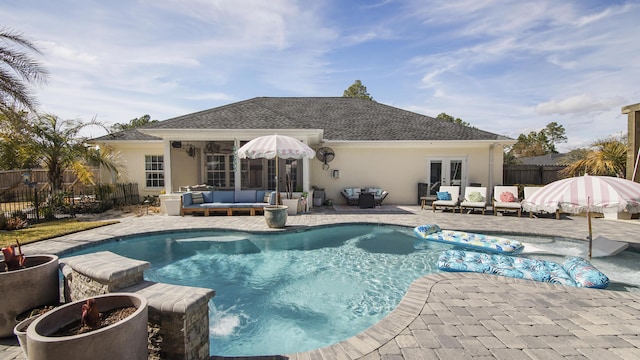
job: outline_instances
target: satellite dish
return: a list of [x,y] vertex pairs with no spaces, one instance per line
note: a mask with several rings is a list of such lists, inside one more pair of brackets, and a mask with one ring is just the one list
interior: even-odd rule
[[335,157],[335,153],[334,150],[328,147],[320,147],[316,152],[316,156],[320,161],[324,162],[323,169],[326,169],[325,170],[329,168],[328,163],[332,161]]

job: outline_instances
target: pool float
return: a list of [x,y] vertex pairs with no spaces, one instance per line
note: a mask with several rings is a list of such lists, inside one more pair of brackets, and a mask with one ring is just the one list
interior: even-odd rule
[[524,246],[518,241],[506,238],[483,234],[449,230],[441,230],[436,224],[426,224],[414,228],[414,232],[418,239],[414,245],[417,249],[421,248],[422,241],[431,241],[445,243],[472,249],[498,253],[504,253],[515,254],[519,253],[523,250]]
[[609,284],[609,278],[597,269],[588,261],[579,257],[567,257],[562,264],[549,261],[509,256],[498,254],[491,254],[457,250],[446,250],[440,256],[438,262],[439,270],[450,272],[472,272],[492,274],[535,281],[579,287],[605,289]]

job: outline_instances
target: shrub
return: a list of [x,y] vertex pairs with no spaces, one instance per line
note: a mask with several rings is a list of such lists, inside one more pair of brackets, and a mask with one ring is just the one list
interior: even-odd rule
[[28,226],[28,221],[19,217],[12,217],[6,220],[6,230],[16,230],[20,229],[25,228]]

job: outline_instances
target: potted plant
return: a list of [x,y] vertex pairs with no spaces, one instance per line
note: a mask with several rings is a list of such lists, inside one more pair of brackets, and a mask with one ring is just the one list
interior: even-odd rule
[[52,305],[48,306],[44,306],[34,309],[30,311],[22,318],[20,314],[16,320],[19,321],[15,327],[14,326],[13,332],[16,336],[18,340],[20,346],[26,358],[28,358],[28,353],[26,336],[26,332],[31,323],[35,321],[39,316],[50,310],[55,306]]
[[66,304],[56,308],[37,318],[27,329],[27,340],[28,358],[33,360],[54,359],[85,359],[89,360],[114,359],[147,359],[148,355],[147,345],[148,339],[147,323],[148,319],[148,311],[147,300],[142,296],[132,293],[111,293]]
[[293,184],[291,176],[287,172],[286,177],[285,190],[287,195],[287,199],[282,200],[283,204],[289,207],[287,211],[288,215],[296,215],[298,211],[300,199],[298,198],[294,198],[293,193]]
[[269,228],[285,228],[286,222],[288,215],[288,207],[284,205],[268,205],[263,208],[265,221]]
[[22,252],[19,242],[16,246],[11,246],[3,248],[4,261],[0,263],[0,294],[2,294],[2,306],[0,306],[0,337],[11,336],[17,323],[17,316],[26,311],[45,305],[57,304],[59,300],[59,288],[58,257],[54,255],[35,255],[25,256]]

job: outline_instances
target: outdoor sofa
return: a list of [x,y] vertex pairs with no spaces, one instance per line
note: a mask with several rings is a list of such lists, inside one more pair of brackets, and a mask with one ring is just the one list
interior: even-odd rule
[[380,188],[372,187],[359,188],[353,187],[345,188],[340,192],[347,202],[347,205],[355,206],[359,205],[359,199],[361,193],[369,193],[373,194],[376,207],[377,206],[381,206],[382,203],[387,196],[388,192]]
[[234,212],[248,212],[252,216],[256,215],[257,210],[262,212],[264,207],[268,205],[275,205],[275,192],[267,190],[216,190],[212,191],[188,192],[182,194],[181,199],[181,217],[188,213],[202,213],[207,217],[213,212],[225,212],[228,216],[232,216]]

